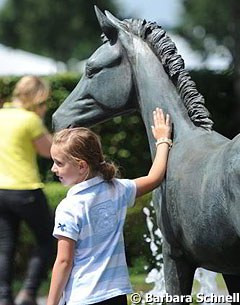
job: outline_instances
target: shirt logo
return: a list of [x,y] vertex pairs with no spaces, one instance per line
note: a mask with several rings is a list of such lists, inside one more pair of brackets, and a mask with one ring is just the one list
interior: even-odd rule
[[92,220],[92,224],[93,230],[96,235],[107,235],[112,232],[116,228],[118,223],[117,218],[117,214],[115,209],[114,204],[111,200],[107,200],[109,201],[104,202],[92,207],[90,210],[90,216]]
[[66,225],[64,224],[59,223],[57,228],[60,228],[61,231],[65,231],[65,229]]

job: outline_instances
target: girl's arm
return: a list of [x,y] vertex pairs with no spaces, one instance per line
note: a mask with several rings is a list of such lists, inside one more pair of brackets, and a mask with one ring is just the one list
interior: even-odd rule
[[72,268],[75,246],[75,241],[69,238],[65,237],[60,237],[58,240],[58,245],[57,256],[53,267],[50,288],[48,297],[47,301],[47,305],[58,305],[59,302],[69,277]]
[[152,130],[154,138],[161,143],[157,145],[156,150],[156,154],[151,168],[147,176],[145,176],[135,179],[136,187],[137,188],[136,197],[141,196],[151,191],[160,185],[165,175],[167,165],[167,161],[169,149],[169,143],[163,141],[167,139],[170,139],[171,135],[171,127],[170,118],[167,113],[166,118],[165,117],[162,110],[158,108],[153,112],[153,118],[154,126],[152,126]]

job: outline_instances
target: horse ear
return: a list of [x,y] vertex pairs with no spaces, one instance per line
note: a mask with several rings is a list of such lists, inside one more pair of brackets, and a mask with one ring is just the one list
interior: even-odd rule
[[115,42],[117,38],[118,34],[118,32],[116,28],[112,23],[102,12],[96,5],[94,7],[97,18],[103,32],[107,37],[110,41],[114,41]]
[[111,22],[111,23],[115,28],[119,30],[128,31],[128,28],[126,24],[118,19],[108,11],[106,9],[105,11],[106,17],[107,17],[109,22]]
[[110,22],[114,25],[118,27],[120,26],[121,28],[122,22],[109,12],[110,11],[105,10],[106,17],[107,17]]

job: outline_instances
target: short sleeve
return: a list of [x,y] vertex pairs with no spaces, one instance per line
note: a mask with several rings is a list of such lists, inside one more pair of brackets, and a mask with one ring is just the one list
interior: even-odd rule
[[127,203],[128,207],[133,207],[135,203],[136,195],[136,185],[134,181],[134,180],[125,179],[121,179],[121,183],[124,185],[125,189],[125,199]]
[[29,111],[29,116],[27,124],[28,129],[28,133],[29,133],[31,139],[36,139],[42,135],[43,135],[49,132],[47,130],[43,123],[42,119],[36,114],[33,112]]
[[61,237],[59,236],[67,237],[76,241],[78,240],[79,233],[80,231],[79,218],[72,207],[71,207],[69,202],[66,202],[64,199],[59,205],[56,210],[55,215],[55,223],[53,232],[53,236],[57,238]]

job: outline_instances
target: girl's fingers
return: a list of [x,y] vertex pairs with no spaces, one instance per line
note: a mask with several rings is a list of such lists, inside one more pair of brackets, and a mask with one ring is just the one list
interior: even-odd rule
[[156,108],[155,112],[156,110],[156,123],[159,124],[162,120],[162,114],[160,109],[158,108]]
[[162,109],[157,108],[157,113],[159,122],[161,123],[165,121],[164,114],[162,110]]
[[[163,124],[165,125],[166,124],[167,126],[167,122],[165,121],[165,117],[162,109],[161,109],[157,107],[153,112],[153,118],[154,126],[157,127],[158,127]],[[166,115],[166,121],[168,116],[168,124],[170,124],[170,116],[168,115]]]
[[163,118],[163,114],[161,110],[158,108],[156,108],[153,112],[153,117],[154,125],[155,127],[159,127],[159,126],[162,122]]
[[166,114],[166,123],[165,121],[166,125],[168,125],[169,127],[170,123],[170,118],[169,114]]
[[157,112],[155,109],[153,112],[153,117],[154,127],[156,127],[157,123],[158,119],[157,121]]
[[169,114],[165,114],[167,115],[165,117],[163,110],[157,107],[153,112],[153,121],[152,132],[155,138],[161,137],[162,132],[164,135],[168,129],[168,132],[171,133],[171,127],[172,129],[171,123],[171,119]]

